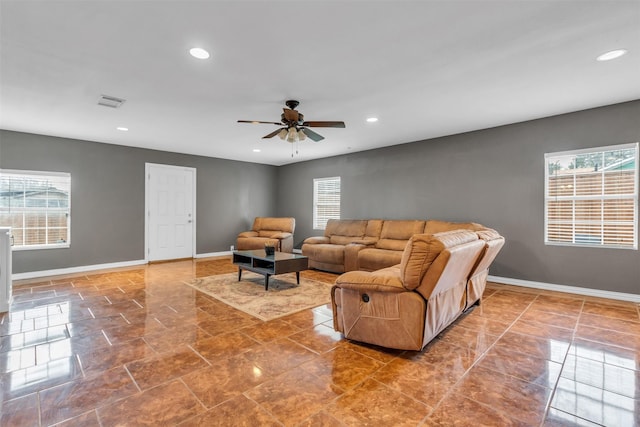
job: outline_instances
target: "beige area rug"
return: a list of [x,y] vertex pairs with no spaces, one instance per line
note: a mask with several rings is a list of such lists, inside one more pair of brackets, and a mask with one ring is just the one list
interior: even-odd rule
[[297,286],[295,273],[291,273],[274,276],[270,276],[268,292],[264,288],[264,276],[247,271],[242,271],[242,281],[238,282],[238,273],[230,273],[206,277],[184,283],[231,306],[264,321],[271,320],[310,308],[329,303],[331,299],[330,292],[332,285],[310,279],[300,278],[300,285]]

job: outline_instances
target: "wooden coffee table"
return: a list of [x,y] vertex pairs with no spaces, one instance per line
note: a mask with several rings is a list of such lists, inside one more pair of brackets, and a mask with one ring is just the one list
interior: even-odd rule
[[302,255],[280,252],[276,252],[272,255],[266,255],[265,250],[250,250],[248,251],[233,251],[233,264],[238,266],[238,281],[241,281],[242,270],[248,270],[265,276],[265,290],[268,290],[269,276],[274,275],[296,272],[296,276],[297,284],[300,284],[300,271],[308,269],[308,258]]

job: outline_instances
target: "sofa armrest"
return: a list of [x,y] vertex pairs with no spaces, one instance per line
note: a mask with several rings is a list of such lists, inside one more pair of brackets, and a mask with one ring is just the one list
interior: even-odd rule
[[291,237],[292,237],[292,233],[286,232],[279,232],[277,233],[272,234],[274,235],[269,236],[269,238],[276,239],[285,239]]
[[361,249],[368,247],[369,246],[365,244],[352,242],[346,245],[344,251],[344,271],[346,272],[359,270],[358,254]]
[[335,286],[340,288],[356,290],[360,292],[370,291],[371,292],[405,292],[406,290],[403,286],[398,270],[393,268],[380,270],[375,272],[355,271],[351,271],[343,274],[336,279]]
[[259,233],[255,231],[247,231],[239,233],[237,237],[239,238],[243,238],[258,237],[259,235]]
[[374,237],[366,237],[364,238],[352,241],[351,244],[354,244],[366,246],[370,246],[375,245],[378,239]]
[[305,244],[326,244],[330,243],[330,239],[328,237],[324,236],[315,236],[307,238],[302,242]]

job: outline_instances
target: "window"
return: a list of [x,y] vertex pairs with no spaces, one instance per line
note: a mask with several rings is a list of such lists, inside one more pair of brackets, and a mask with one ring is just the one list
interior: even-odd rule
[[69,246],[70,216],[70,174],[66,173],[5,170],[0,170],[0,226],[11,226],[14,249],[37,249]]
[[320,178],[314,179],[313,219],[313,228],[323,230],[326,228],[326,224],[329,219],[340,219],[340,177],[332,177],[330,178]]
[[545,244],[637,249],[638,197],[638,143],[565,152],[545,154]]

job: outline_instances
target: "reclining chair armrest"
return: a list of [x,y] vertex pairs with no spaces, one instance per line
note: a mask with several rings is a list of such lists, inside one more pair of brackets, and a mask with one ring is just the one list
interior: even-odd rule
[[274,235],[269,236],[269,238],[276,239],[284,239],[292,236],[292,233],[286,232],[280,232],[276,233],[272,234]]
[[328,237],[324,236],[312,236],[314,237],[309,237],[304,240],[302,244],[326,244],[330,243],[330,239]]
[[334,286],[339,288],[350,289],[365,292],[393,292],[397,293],[406,291],[398,274],[392,273],[387,273],[377,274],[384,270],[378,270],[377,272],[355,271],[346,272],[337,278]]
[[255,231],[247,231],[239,233],[237,237],[239,238],[243,238],[258,237],[259,235],[259,233]]

